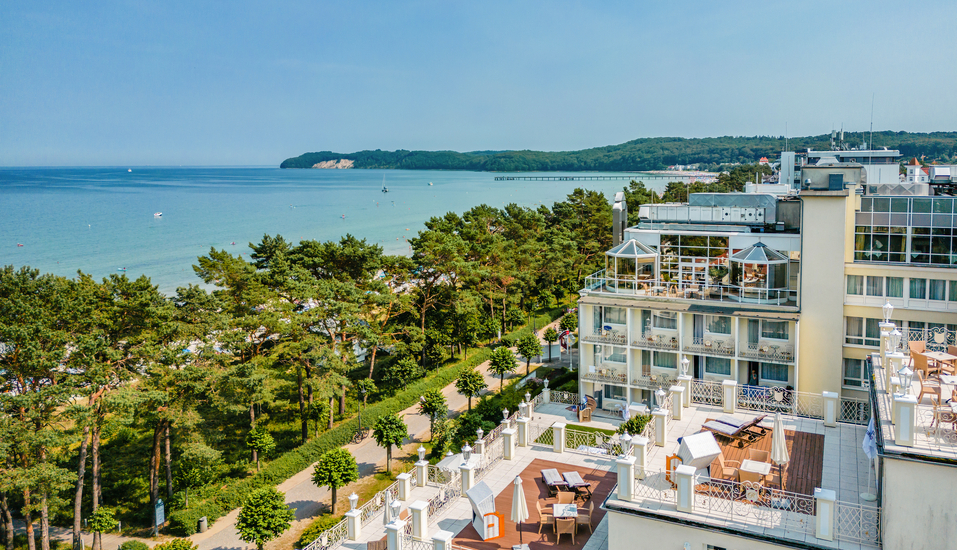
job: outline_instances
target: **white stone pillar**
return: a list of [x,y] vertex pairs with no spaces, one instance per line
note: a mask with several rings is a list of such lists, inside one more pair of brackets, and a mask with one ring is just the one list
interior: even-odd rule
[[358,541],[361,535],[361,510],[356,509],[346,512],[345,516],[347,520],[347,536],[350,541]]
[[839,402],[839,396],[836,392],[822,391],[823,401],[824,425],[830,427],[835,427],[837,422]]
[[834,524],[836,493],[832,490],[819,488],[815,488],[814,493],[816,508],[816,517],[815,524],[816,530],[815,537],[822,540],[833,541],[834,537]]
[[474,446],[473,453],[479,456],[484,456],[486,444],[484,439],[477,439]]
[[511,428],[502,430],[503,444],[503,460],[512,460],[515,456],[516,430]]
[[734,414],[736,411],[736,389],[737,383],[735,380],[727,379],[722,381],[723,405],[723,412],[729,414]]
[[474,486],[474,471],[473,466],[464,463],[459,466],[461,477],[461,484],[462,496],[464,497],[466,492]]
[[549,388],[545,388],[542,392],[543,398],[543,404],[551,403],[550,402],[550,394],[551,390]]
[[652,411],[653,420],[655,424],[656,439],[655,444],[662,447],[666,445],[668,441],[667,424],[667,419],[668,413],[666,409],[659,408]]
[[387,546],[388,550],[403,550],[403,544],[405,521],[398,519],[396,519],[386,525],[387,537]]
[[447,531],[441,530],[432,535],[433,550],[452,550],[452,540],[454,533]]
[[424,460],[420,460],[415,463],[416,479],[416,483],[417,487],[426,487],[428,479],[428,467],[429,463]]
[[880,333],[880,355],[882,368],[887,368],[887,358],[886,356],[889,351],[894,351],[889,349],[890,345],[890,334],[895,328],[895,323],[888,323],[880,322],[878,325]]
[[429,504],[427,501],[417,500],[408,507],[411,512],[412,530],[412,535],[415,540],[424,541],[428,540],[428,510]]
[[633,455],[635,459],[635,477],[638,479],[644,479],[647,466],[648,468],[647,453],[648,445],[650,441],[647,437],[639,436],[632,437],[632,443]]
[[553,451],[556,453],[563,453],[565,449],[565,433],[566,423],[556,423],[552,425],[553,435]]
[[900,352],[886,354],[886,359],[888,363],[884,370],[885,380],[885,391],[890,391],[892,388],[892,378],[898,377],[898,373],[903,366],[907,356]]
[[913,447],[915,438],[917,407],[918,403],[916,397],[912,395],[904,395],[896,399],[898,419],[897,420],[895,434],[895,443],[900,446]]
[[689,375],[678,376],[678,385],[685,387],[685,391],[682,397],[683,401],[682,402],[682,407],[690,407],[691,403],[692,383],[693,377]]
[[673,475],[676,477],[677,492],[676,497],[677,507],[677,511],[690,513],[694,511],[694,477],[696,470],[693,466],[687,465],[679,465],[675,470]]
[[529,434],[529,418],[523,417],[517,418],[517,447],[525,447],[529,446],[529,442],[528,438]]
[[685,387],[680,385],[675,385],[670,388],[672,399],[671,409],[673,418],[676,420],[682,420],[682,412],[684,399]]
[[398,490],[398,500],[405,502],[410,498],[411,490],[411,474],[407,473],[402,473],[397,476]]
[[625,457],[616,460],[618,479],[618,500],[629,501],[634,500],[635,472],[635,457]]

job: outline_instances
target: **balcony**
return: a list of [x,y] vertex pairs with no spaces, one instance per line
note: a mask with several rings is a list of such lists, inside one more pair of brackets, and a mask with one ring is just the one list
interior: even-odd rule
[[677,337],[669,334],[650,332],[645,331],[638,339],[632,341],[632,346],[642,348],[660,350],[677,351],[679,347]]
[[690,282],[647,278],[641,279],[617,279],[606,276],[606,271],[602,270],[586,277],[584,291],[592,293],[635,296],[640,298],[674,300],[719,302],[740,304],[745,303],[797,307],[797,292],[792,290],[759,288],[746,282],[741,286],[723,284],[705,285]]
[[610,344],[623,346],[627,345],[627,335],[623,332],[611,330],[612,331],[605,331],[601,334],[592,334],[583,336],[582,340],[587,343],[591,343]]
[[590,366],[582,372],[581,379],[584,380],[610,383],[617,384],[627,384],[628,379],[626,370],[618,370],[605,367],[592,367]]
[[651,373],[650,368],[643,373],[632,376],[631,385],[650,390],[656,390],[659,388],[669,388],[677,384],[677,374],[671,375],[660,373]]
[[704,337],[698,338],[685,339],[683,346],[683,351],[692,353],[725,357],[734,357],[734,343],[733,339],[729,337],[725,338]]
[[753,343],[742,344],[739,354],[740,357],[765,362],[792,364],[794,363],[794,349],[792,344],[773,344],[765,342],[759,342]]

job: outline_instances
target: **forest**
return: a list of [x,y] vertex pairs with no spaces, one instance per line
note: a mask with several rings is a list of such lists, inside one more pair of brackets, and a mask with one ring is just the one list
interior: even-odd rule
[[[416,403],[423,392],[445,386],[491,355],[492,342],[543,314],[545,322],[573,303],[584,277],[603,267],[603,252],[610,247],[611,208],[607,196],[578,188],[551,208],[477,206],[466,212],[432,218],[411,242],[412,256],[386,256],[380,247],[347,234],[338,241],[290,243],[281,236],[264,235],[247,258],[214,248],[197,260],[194,273],[214,290],[189,285],[166,297],[145,277],[133,280],[120,273],[98,281],[83,273],[69,279],[13,265],[0,269],[0,482],[0,536],[8,550],[14,548],[13,520],[26,520],[28,536],[16,546],[51,549],[50,526],[73,528],[75,548],[86,519],[122,520],[125,532],[147,533],[159,498],[165,501],[170,534],[194,533],[198,517],[216,518],[241,505],[249,493],[274,486],[307,467],[323,453],[346,444],[357,427],[355,412],[363,405],[363,427]],[[480,404],[443,427],[445,446],[453,446],[485,422],[499,420],[501,407]],[[652,193],[634,181],[626,189],[634,212]]]
[[[634,171],[661,170],[673,165],[697,164],[706,169],[716,169],[725,164],[750,164],[762,157],[776,159],[786,146],[784,136],[685,138],[669,137],[636,139],[625,143],[576,151],[552,152],[530,151],[485,151],[465,153],[450,151],[363,151],[346,154],[328,151],[308,153],[281,162],[280,168],[310,168],[317,163],[330,160],[347,159],[354,161],[354,168],[380,169],[493,171],[502,172],[547,171]],[[876,148],[900,149],[903,158],[918,157],[945,162],[957,158],[957,132],[939,132],[923,133],[880,131],[872,134],[865,132],[845,132],[845,142],[858,147],[864,140]],[[818,136],[796,137],[787,139],[787,150],[800,152],[808,148],[829,149],[830,133]]]

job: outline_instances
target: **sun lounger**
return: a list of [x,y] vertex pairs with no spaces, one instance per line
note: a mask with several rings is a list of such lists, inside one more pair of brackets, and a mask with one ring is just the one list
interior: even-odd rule
[[550,495],[555,495],[562,488],[567,487],[568,484],[562,477],[556,469],[545,469],[541,471],[543,481],[548,488]]
[[568,488],[574,490],[578,495],[583,497],[583,501],[591,498],[591,491],[590,487],[591,483],[584,481],[578,472],[564,472],[562,475],[567,484]]
[[744,447],[744,443],[752,443],[761,437],[751,432],[746,428],[739,428],[713,420],[707,422],[702,425],[703,429],[710,431],[716,435],[725,437],[737,442],[740,447]]
[[760,426],[760,424],[768,415],[760,415],[749,420],[743,419],[739,419],[726,415],[718,418],[716,421],[732,426],[740,430],[748,430],[757,435],[763,436],[769,431],[765,428]]

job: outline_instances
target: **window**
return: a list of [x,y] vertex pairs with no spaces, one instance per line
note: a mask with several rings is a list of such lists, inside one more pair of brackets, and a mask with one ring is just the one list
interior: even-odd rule
[[767,363],[760,363],[761,378],[764,380],[779,382],[788,382],[788,368],[786,365],[782,365]]
[[677,354],[668,352],[655,351],[653,363],[655,367],[663,368],[676,369],[677,367]]
[[867,276],[866,281],[866,296],[883,296],[884,278],[880,276]]
[[672,330],[677,330],[677,313],[673,312],[653,312],[653,326],[656,328]]
[[845,358],[844,363],[843,386],[860,388],[864,387],[863,378],[863,359],[857,359]]
[[859,275],[847,275],[847,295],[863,295],[863,276]]
[[957,301],[957,280],[949,281],[949,301]]
[[876,347],[880,347],[880,331],[879,324],[881,321],[877,319],[865,319],[865,334],[864,345]]
[[721,375],[726,376],[730,376],[731,372],[731,360],[725,358],[705,357],[705,372],[709,374]]
[[863,318],[857,317],[846,317],[845,344],[862,345],[863,343]]
[[626,309],[619,307],[603,307],[604,323],[609,323],[625,325],[626,323]]
[[909,298],[914,299],[926,299],[926,279],[920,278],[911,278],[909,288]]
[[903,298],[904,279],[900,277],[887,277],[887,297]]
[[625,400],[625,388],[620,386],[608,385],[606,384],[604,387],[604,397],[607,399],[614,399]]
[[722,334],[731,334],[731,318],[726,316],[714,316],[710,315],[706,317],[706,321],[707,331],[711,333]]
[[608,361],[623,363],[626,363],[626,357],[627,351],[625,347],[606,346],[603,346],[603,360]]
[[789,339],[788,322],[784,321],[766,321],[766,320],[761,323],[762,332],[761,334],[762,338],[785,340]]
[[941,301],[946,300],[946,289],[947,281],[932,279],[929,282],[929,300],[937,300]]

